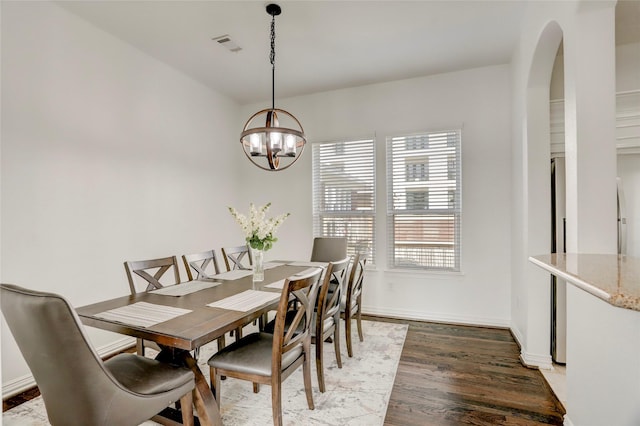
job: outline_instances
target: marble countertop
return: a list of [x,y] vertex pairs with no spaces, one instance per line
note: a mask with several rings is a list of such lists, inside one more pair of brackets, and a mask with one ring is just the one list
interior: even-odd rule
[[614,306],[626,309],[640,311],[640,258],[610,254],[547,254],[529,257],[529,261],[574,285],[607,302]]

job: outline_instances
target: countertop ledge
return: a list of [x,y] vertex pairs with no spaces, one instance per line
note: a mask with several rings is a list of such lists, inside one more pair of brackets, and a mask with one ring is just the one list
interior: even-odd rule
[[606,254],[552,254],[538,255],[529,257],[529,261],[540,267],[616,307],[632,310],[640,311],[640,258],[630,257],[624,255]]

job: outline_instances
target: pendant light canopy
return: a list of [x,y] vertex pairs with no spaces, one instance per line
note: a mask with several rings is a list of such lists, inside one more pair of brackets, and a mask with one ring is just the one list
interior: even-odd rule
[[259,168],[271,171],[283,170],[291,166],[302,154],[306,141],[303,128],[295,116],[284,110],[275,108],[275,17],[281,13],[281,7],[276,4],[268,4],[265,9],[272,18],[271,25],[271,45],[270,62],[272,66],[272,108],[262,110],[251,116],[246,123],[241,134],[240,139],[244,152],[248,159]]

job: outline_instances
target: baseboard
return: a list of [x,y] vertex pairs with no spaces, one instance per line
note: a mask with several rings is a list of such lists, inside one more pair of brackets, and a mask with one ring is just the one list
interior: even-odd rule
[[523,365],[529,368],[533,368],[549,370],[553,369],[552,359],[550,355],[535,354],[527,353],[521,349],[520,360]]
[[[35,387],[36,383],[33,375],[28,374],[23,376],[2,384],[2,399],[5,400]],[[99,355],[103,358],[105,358],[129,348],[135,343],[135,339],[127,337],[115,341],[109,344],[96,349]]]
[[506,319],[481,317],[426,313],[422,311],[416,311],[392,309],[385,309],[363,306],[363,314],[382,316],[393,318],[438,322],[465,325],[509,328],[511,322]]

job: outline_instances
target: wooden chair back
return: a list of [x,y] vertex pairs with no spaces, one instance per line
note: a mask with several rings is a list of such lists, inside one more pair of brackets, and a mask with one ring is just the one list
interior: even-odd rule
[[343,312],[345,323],[345,335],[347,346],[347,352],[349,357],[353,357],[352,330],[352,325],[351,321],[355,319],[357,323],[357,327],[360,341],[363,341],[362,318],[361,320],[362,308],[362,294],[364,274],[367,259],[366,256],[358,253],[356,254],[350,271],[346,292],[341,303],[341,311]]
[[346,284],[347,270],[350,260],[349,256],[344,259],[329,263],[325,271],[324,279],[322,281],[318,295],[315,316],[315,326],[314,338],[316,349],[316,367],[320,391],[325,392],[324,376],[323,357],[324,352],[323,345],[325,340],[330,336],[333,336],[336,359],[339,369],[342,365],[340,351],[340,326],[340,305],[343,293],[342,289]]
[[[177,259],[176,256],[162,258],[136,261],[125,261],[124,265],[129,283],[131,294],[134,295],[137,293],[149,291],[161,288],[168,284],[172,285],[180,283],[180,278]],[[142,283],[147,285],[143,291],[138,291],[136,287],[137,280],[136,277],[142,278]],[[159,282],[168,271],[173,271],[173,280],[164,278],[165,284]]]
[[[351,307],[348,311],[352,314],[359,310],[359,306],[361,306],[361,300],[363,284],[364,272],[367,260],[366,256],[359,253],[355,255],[350,272],[347,286],[345,307],[347,307]],[[348,310],[345,308],[345,312]]]
[[[240,245],[242,246],[228,247],[222,247],[221,249],[223,258],[225,262],[225,265],[228,271],[240,269],[241,270],[250,270],[252,263],[251,253],[248,245]],[[248,265],[245,263],[248,262]]]
[[213,275],[219,274],[220,272],[215,251],[214,249],[203,252],[191,254],[186,254],[182,256],[183,261],[189,281],[207,279],[211,279]]
[[281,371],[282,356],[292,350],[301,347],[305,341],[310,341],[313,314],[320,283],[321,268],[313,268],[304,274],[295,275],[288,278],[285,282],[276,313],[272,359],[272,372]]

